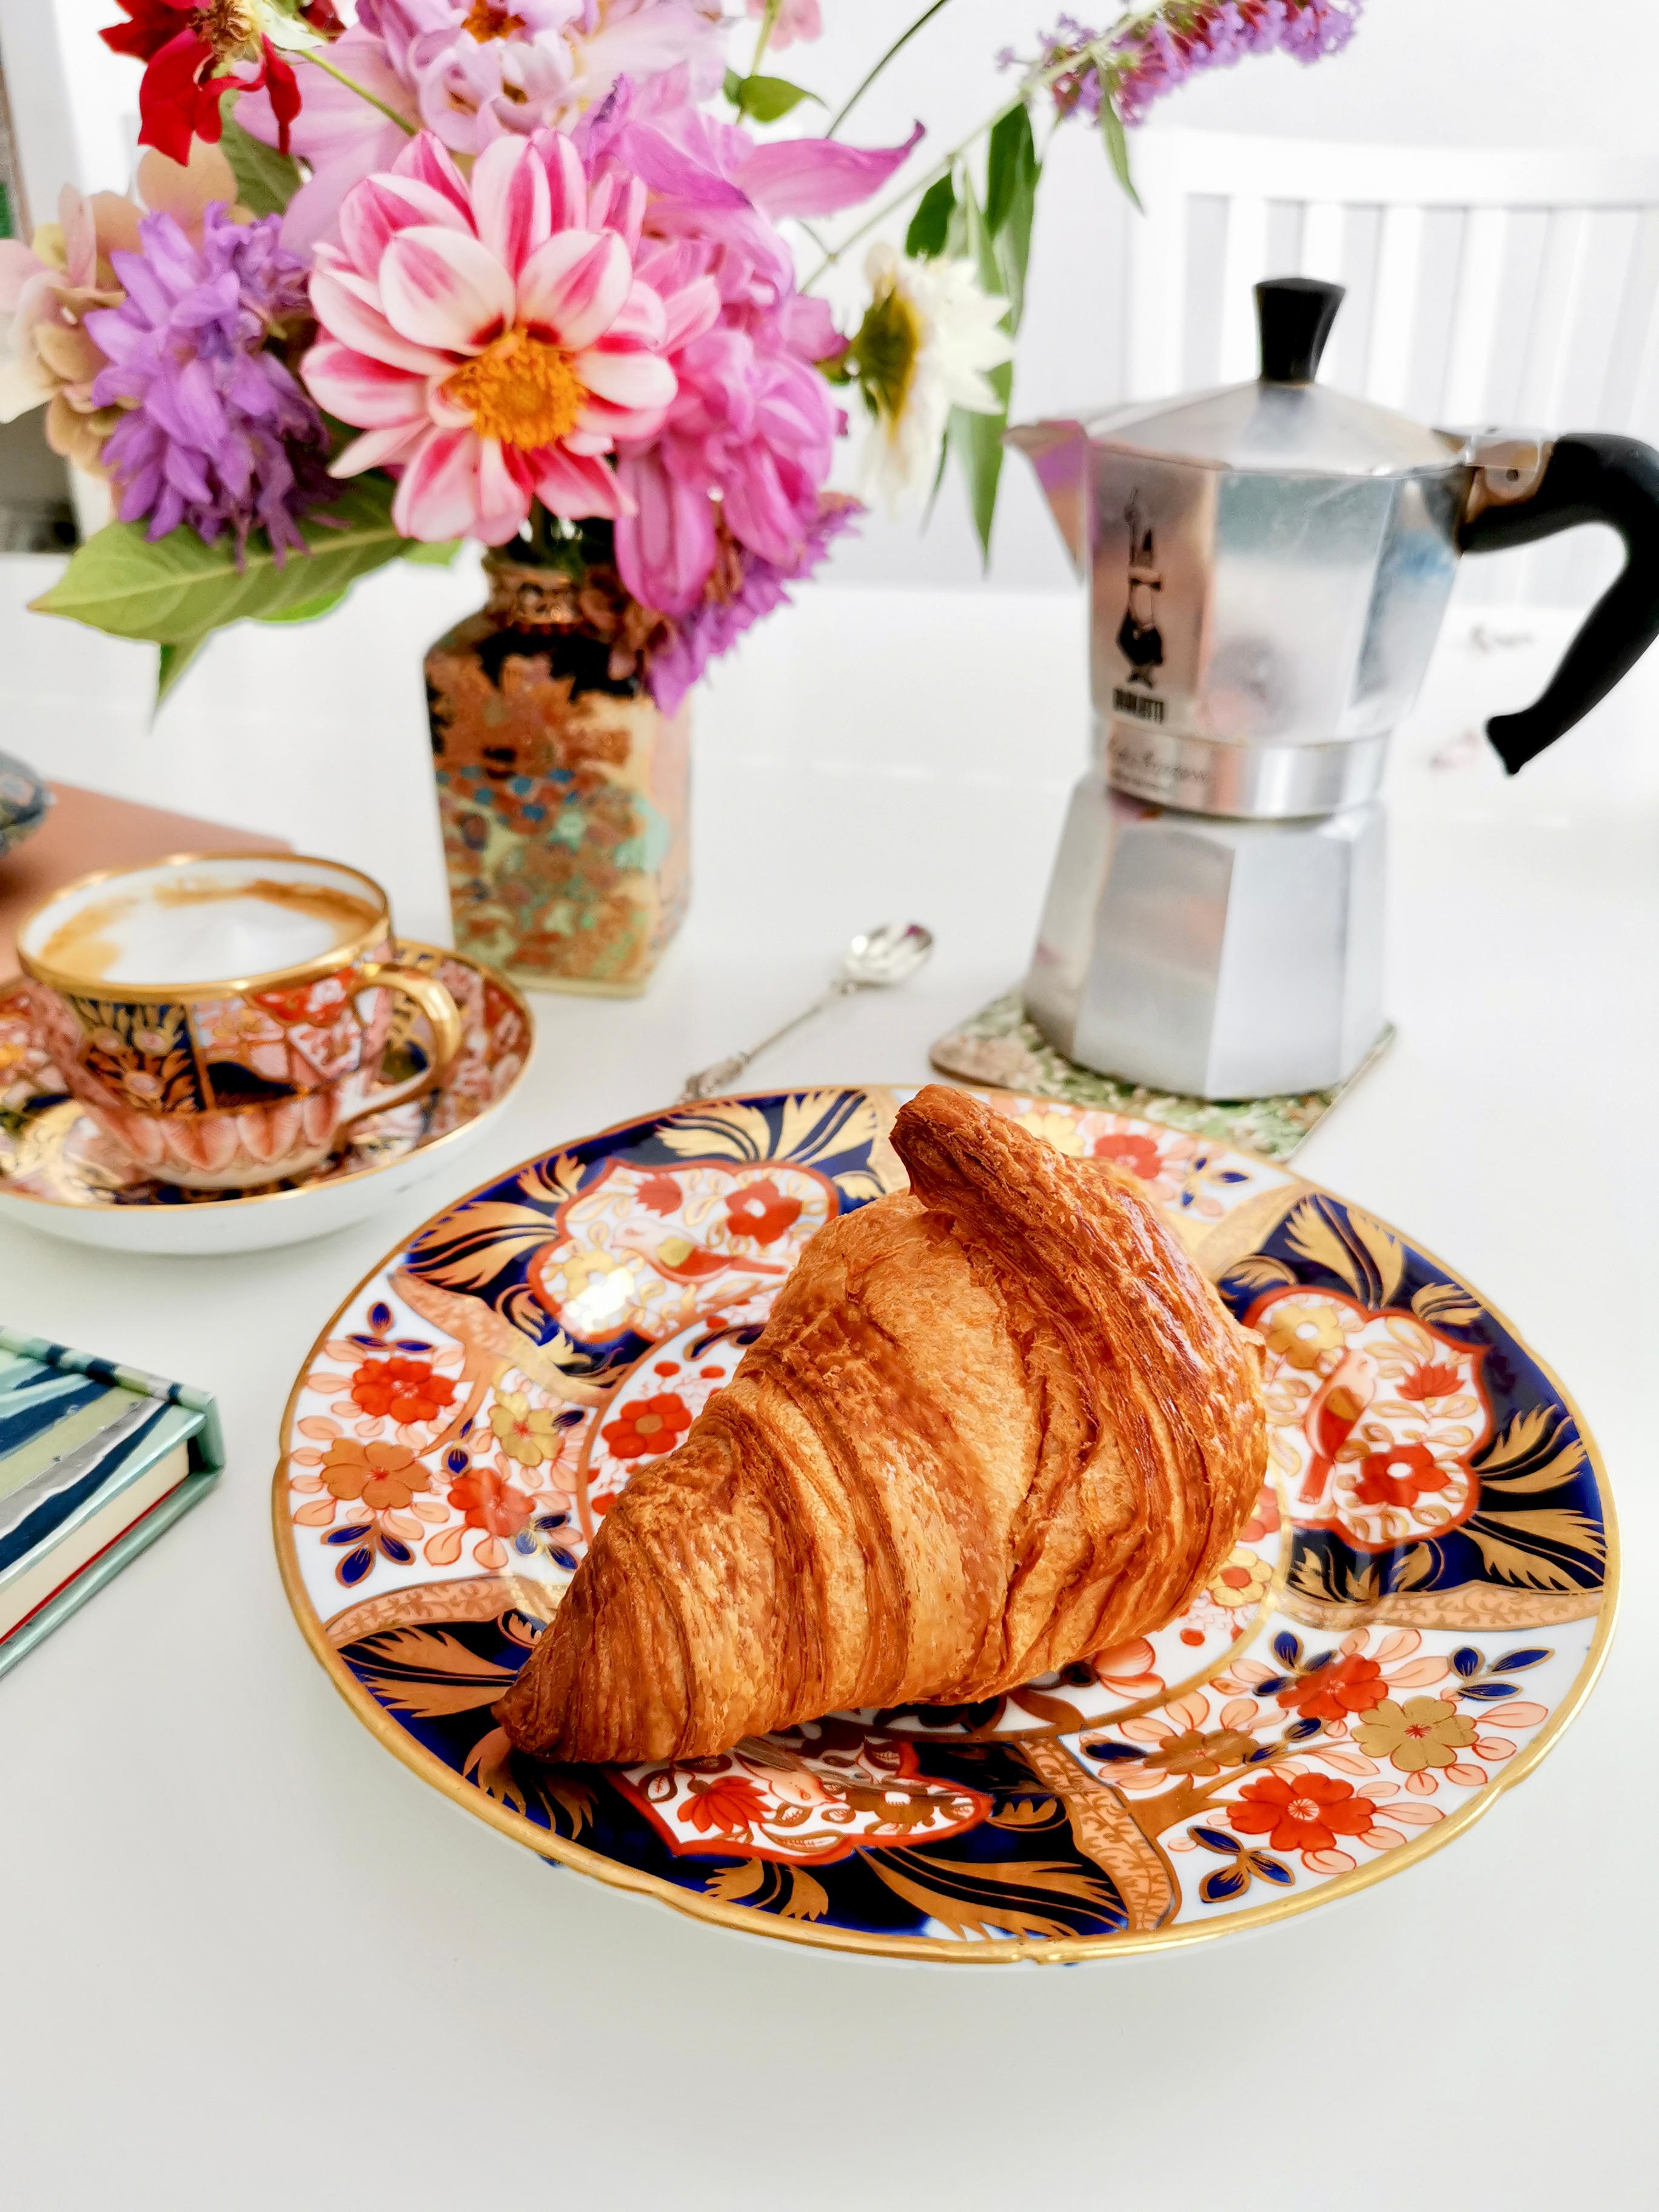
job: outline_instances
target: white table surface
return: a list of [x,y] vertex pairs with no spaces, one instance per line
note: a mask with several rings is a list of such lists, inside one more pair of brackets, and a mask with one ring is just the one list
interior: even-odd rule
[[[355,1231],[248,1260],[157,1261],[94,1255],[0,1220],[0,1312],[14,1322],[212,1388],[224,1409],[231,1463],[210,1499],[0,1683],[3,1990],[0,2008],[0,2197],[28,2212],[428,2207],[908,2207],[1550,2208],[1650,2203],[1659,1779],[1646,1669],[1659,1661],[1654,1446],[1656,1182],[1645,1146],[1659,1071],[1659,663],[1514,783],[1465,736],[1475,714],[1530,697],[1547,668],[1559,618],[1488,617],[1491,650],[1450,632],[1395,760],[1390,952],[1395,1048],[1301,1155],[1304,1170],[1400,1224],[1480,1285],[1564,1376],[1599,1438],[1618,1494],[1627,1581],[1620,1627],[1600,1690],[1538,1773],[1449,1849],[1347,1900],[1249,1937],[1065,1970],[909,1968],[733,1936],[541,1863],[424,1786],[371,1741],[304,1649],[276,1576],[267,1502],[281,1406],[314,1334],[360,1273],[431,1209],[522,1156],[668,1100],[686,1071],[764,1031],[815,988],[848,934],[884,917],[927,921],[939,951],[903,994],[852,1001],[757,1066],[757,1083],[923,1079],[927,1042],[1018,975],[1083,741],[1082,608],[1071,599],[824,590],[806,595],[718,674],[698,716],[695,906],[683,937],[642,1002],[538,999],[539,1060],[487,1146]],[[149,728],[146,653],[21,613],[47,564],[0,561],[0,741],[54,775],[272,830],[371,870],[410,933],[442,934],[445,908],[418,680],[421,649],[479,594],[469,574],[378,577],[326,626],[233,633]]]

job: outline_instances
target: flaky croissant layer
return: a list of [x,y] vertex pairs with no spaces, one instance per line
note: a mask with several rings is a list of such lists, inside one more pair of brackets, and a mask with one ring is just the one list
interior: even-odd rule
[[752,1735],[840,1709],[978,1700],[1158,1628],[1183,1611],[1233,1546],[1261,1486],[1267,1451],[1256,1340],[1238,1328],[1132,1179],[1103,1163],[1070,1159],[964,1093],[931,1086],[899,1112],[891,1135],[912,1186],[825,1226],[781,1289],[765,1330],[678,1449],[635,1476],[602,1524],[555,1618],[498,1712],[520,1747],[564,1761],[630,1761],[709,1754]]

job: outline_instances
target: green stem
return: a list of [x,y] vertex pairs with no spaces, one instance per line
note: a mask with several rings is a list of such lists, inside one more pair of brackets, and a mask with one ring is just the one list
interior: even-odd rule
[[948,3],[948,0],[932,0],[932,4],[903,31],[866,74],[827,127],[824,137],[833,138],[854,107],[887,66],[926,24]]
[[1023,94],[1008,102],[975,129],[920,178],[913,180],[872,213],[826,255],[800,289],[810,292],[833,265],[854,245],[896,210],[901,208],[953,168],[957,161],[988,135],[1004,117],[1024,103]]
[[[822,260],[801,289],[810,291],[847,251],[893,212],[945,174],[1004,118],[1032,96],[1080,67],[1094,66],[1104,76],[1112,70],[1114,45],[1125,30],[1175,11],[1189,0],[1162,0],[1162,3],[1119,21],[1108,33],[1041,70],[1033,70],[1023,82],[1019,94],[993,113],[921,177],[913,180],[872,213]],[[1113,97],[1116,85],[1102,82],[1102,98]]]
[[767,50],[781,8],[782,0],[767,0],[755,52],[748,71],[751,76],[757,73]]
[[416,127],[337,66],[315,52],[295,52],[291,58],[306,62],[322,70],[410,136],[416,135]]

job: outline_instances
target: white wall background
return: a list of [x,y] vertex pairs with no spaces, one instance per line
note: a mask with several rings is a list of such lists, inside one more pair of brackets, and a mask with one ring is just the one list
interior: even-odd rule
[[[1152,125],[1300,137],[1521,149],[1565,144],[1659,153],[1659,6],[1652,0],[1598,0],[1594,9],[1563,8],[1559,0],[1371,0],[1347,52],[1309,69],[1275,55],[1200,78],[1163,105]],[[1077,123],[1057,134],[1048,153],[1016,383],[1016,413],[1060,411],[1116,397],[1121,374],[1121,245],[1131,214],[1112,181],[1095,133]],[[99,44],[97,28],[121,15],[112,0],[0,0],[0,34],[36,220],[49,210],[66,175],[90,189],[125,185],[136,125],[137,70]],[[1007,94],[994,58],[1006,44],[1029,53],[1060,0],[952,0],[863,104],[847,135],[871,143],[901,137],[919,115],[929,126],[916,171],[970,131]],[[975,584],[981,568],[960,491],[952,479],[925,535],[914,519],[872,518],[860,539],[840,549],[836,571],[848,580]],[[823,0],[825,37],[775,57],[769,65],[820,92],[833,108],[923,0]],[[1060,586],[1070,573],[1037,498],[1017,461],[1009,468],[998,524],[992,580],[1017,586]],[[857,254],[832,289],[853,304]],[[732,52],[746,61],[753,27],[738,26]],[[1112,10],[1073,2],[1085,20],[1104,21]]]

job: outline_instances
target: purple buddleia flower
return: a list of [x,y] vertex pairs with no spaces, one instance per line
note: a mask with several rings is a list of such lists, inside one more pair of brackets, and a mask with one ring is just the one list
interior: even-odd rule
[[[1066,15],[1042,39],[1036,60],[1022,65],[1045,86],[1060,118],[1079,113],[1095,120],[1109,93],[1124,125],[1138,125],[1153,103],[1202,70],[1232,65],[1245,56],[1281,51],[1307,64],[1342,48],[1352,35],[1364,0],[1164,0],[1162,5],[1138,12],[1119,28],[1103,35]],[[1018,58],[1005,52],[1000,65],[1014,65]]]
[[654,702],[665,713],[672,714],[711,661],[726,653],[746,629],[788,600],[787,586],[807,578],[824,559],[834,540],[852,527],[864,511],[860,502],[842,494],[821,493],[817,519],[808,526],[800,552],[793,562],[784,566],[764,560],[731,540],[734,571],[719,559],[702,600],[686,618],[672,625],[668,641],[651,653],[647,676]]
[[87,328],[109,362],[93,387],[95,404],[130,408],[104,447],[125,522],[148,519],[152,541],[185,524],[209,544],[230,529],[240,556],[251,528],[264,528],[277,558],[307,549],[297,523],[309,510],[337,501],[341,489],[326,473],[328,439],[321,414],[268,342],[308,316],[307,264],[280,246],[278,216],[238,226],[222,205],[207,209],[199,247],[168,214],[151,214],[140,226],[141,252],[114,252],[112,262],[127,295],[122,305],[87,317]]

